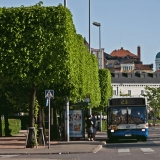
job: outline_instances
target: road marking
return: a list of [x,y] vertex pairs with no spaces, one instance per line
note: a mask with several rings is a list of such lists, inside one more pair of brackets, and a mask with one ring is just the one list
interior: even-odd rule
[[130,155],[131,153],[130,154],[130,149],[118,149],[118,155]]
[[0,159],[3,158],[9,158],[19,156],[17,155],[0,155]]
[[129,153],[131,151],[128,149],[118,149],[118,153]]
[[93,151],[93,153],[97,153],[101,148],[102,150],[102,145],[100,145],[96,146],[96,147]]
[[153,149],[149,148],[140,148],[143,153],[144,151],[144,154],[148,154],[155,153],[155,151]]

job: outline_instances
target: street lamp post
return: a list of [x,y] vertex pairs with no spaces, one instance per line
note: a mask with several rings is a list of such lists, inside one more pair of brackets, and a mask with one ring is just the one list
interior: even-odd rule
[[89,1],[89,52],[91,53],[90,40],[90,0]]
[[[69,136],[69,101],[68,97],[66,97],[66,101],[65,114],[65,139],[66,141],[70,141]],[[64,0],[64,7],[68,8],[67,7],[67,0]]]
[[[89,1],[89,53],[91,53],[91,49],[90,44],[91,43],[90,40],[90,0]],[[90,116],[92,114],[92,110],[93,109],[89,108],[88,113]]]
[[99,68],[102,69],[102,59],[101,46],[101,23],[96,22],[92,22],[94,23],[92,24],[98,27],[99,27],[99,52],[98,56],[99,62]]
[[64,6],[67,7],[67,0],[64,0]]
[[[102,69],[102,58],[101,45],[101,24],[97,22],[93,22],[93,25],[97,26],[98,28],[99,26],[99,51],[98,58],[99,64],[99,68]],[[102,111],[100,111],[100,130],[102,133]]]

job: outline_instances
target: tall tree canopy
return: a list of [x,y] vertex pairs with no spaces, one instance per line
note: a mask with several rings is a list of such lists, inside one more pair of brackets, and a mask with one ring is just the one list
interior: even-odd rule
[[72,20],[72,15],[69,10],[61,5],[54,7],[56,6],[44,7],[41,2],[33,6],[25,7],[24,6],[13,8],[0,8],[0,32],[1,36],[0,41],[0,75],[1,83],[0,87],[4,88],[6,84],[11,82],[16,85],[21,83],[21,82],[30,88],[30,102],[29,106],[30,112],[30,127],[34,127],[34,110],[36,95],[36,90],[41,89],[46,89],[46,87],[52,87],[55,91],[55,96],[68,96],[71,101],[76,101],[84,98],[88,93],[90,96],[92,105],[99,105],[100,101],[100,93],[97,61],[95,57],[90,55],[89,51],[84,46],[83,40],[81,36],[76,34],[76,30]]

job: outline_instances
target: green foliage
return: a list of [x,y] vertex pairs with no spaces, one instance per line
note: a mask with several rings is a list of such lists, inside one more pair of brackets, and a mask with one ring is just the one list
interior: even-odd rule
[[147,101],[149,105],[149,109],[152,109],[153,111],[154,120],[154,124],[155,126],[156,118],[156,114],[160,109],[160,86],[159,88],[155,88],[147,86],[146,86],[145,90],[145,94],[142,96],[145,96],[147,99]]
[[[26,86],[21,83],[19,84],[14,84],[13,86],[12,82],[8,83],[7,82],[6,86],[3,86],[3,90],[1,87],[1,91],[2,95],[0,95],[0,98],[1,96],[3,100],[5,96],[6,101],[10,102],[11,106],[9,109],[9,113],[10,113],[14,114],[12,113],[23,112],[28,112],[29,93],[29,91],[28,91]],[[9,107],[9,105],[6,106]],[[1,104],[2,106],[2,103]]]
[[[1,82],[0,86],[4,91],[7,87],[7,84],[12,83],[13,88],[20,84],[27,90],[26,93],[31,89],[30,112],[30,118],[32,122],[34,107],[35,95],[36,91],[44,90],[44,88],[53,88],[55,92],[55,96],[62,99],[67,96],[69,100],[75,102],[83,99],[88,96],[90,96],[92,106],[99,106],[101,100],[101,96],[99,84],[98,69],[98,63],[97,58],[93,55],[91,55],[85,46],[82,36],[76,34],[76,30],[72,20],[72,15],[68,9],[60,4],[58,7],[52,6],[48,7],[42,6],[42,1],[37,4],[29,7],[24,7],[24,6],[13,8],[1,8],[0,17],[0,32],[1,36],[0,43],[0,76]],[[10,101],[14,103],[18,100],[14,98],[10,98]],[[12,96],[15,92],[9,91],[8,97]],[[22,90],[20,86],[18,90]],[[29,125],[33,126],[32,123]]]
[[89,87],[91,93],[90,96],[92,106],[97,107],[99,106],[101,99],[101,95],[99,81],[98,66],[98,62],[97,57],[93,56],[95,55],[90,55],[92,56],[92,63],[89,64],[91,64],[90,68],[89,72],[90,70],[90,78],[89,76],[90,83],[88,87]]
[[103,107],[107,106],[108,105],[108,101],[109,97],[113,96],[112,95],[112,91],[111,80],[111,75],[109,70],[107,69],[99,69],[99,79],[101,91],[101,101],[100,105]]
[[[11,132],[10,134],[13,136],[14,135],[18,133],[19,133],[19,132],[21,128],[21,120],[17,119],[10,119],[8,120],[9,124],[9,128]],[[2,136],[5,136],[5,123],[3,119],[2,122]]]
[[102,122],[102,131],[106,131],[107,129],[107,122],[108,121],[104,120]]
[[[102,120],[102,129],[103,133],[105,131],[107,131],[107,121],[106,120]],[[100,125],[100,120],[97,121],[98,125]],[[100,129],[100,126],[99,127]]]
[[[36,121],[37,122],[38,115],[39,109],[39,104],[37,98],[35,101],[34,114]],[[36,123],[35,122],[34,127],[35,127],[36,137],[38,138],[38,124]],[[32,142],[34,146],[38,145],[38,140],[36,142],[36,138],[35,140],[34,138]]]
[[157,110],[158,109],[160,109],[160,87],[158,88],[154,88],[147,86],[146,86],[145,90],[145,94],[143,96],[147,97],[147,101],[150,107]]
[[2,12],[0,14],[0,25],[2,26],[0,29],[1,36],[0,43],[0,74],[1,72],[0,78],[5,77],[5,83],[12,81],[12,83],[17,84],[22,81],[29,87],[33,84],[37,89],[51,86],[55,91],[55,95],[63,97],[68,96],[70,100],[75,101],[82,99],[89,94],[91,97],[93,105],[99,105],[99,89],[97,83],[98,78],[97,75],[97,61],[95,57],[91,56],[89,52],[84,45],[83,38],[79,35],[76,34],[75,26],[73,25],[72,16],[69,10],[61,5],[57,7],[53,6],[47,7],[41,6],[42,1],[34,6],[26,7],[23,6],[15,8],[1,8]]
[[37,119],[38,116],[39,106],[37,98],[35,101],[34,114]]

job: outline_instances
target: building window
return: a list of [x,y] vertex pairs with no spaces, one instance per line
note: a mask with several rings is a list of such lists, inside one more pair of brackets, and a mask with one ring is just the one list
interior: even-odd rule
[[116,90],[113,90],[113,95],[116,95]]
[[93,51],[92,54],[97,55],[97,52]]
[[131,95],[131,90],[128,90],[128,95]]
[[113,67],[111,62],[110,64],[109,62],[108,67],[108,68],[112,68]]
[[144,90],[141,90],[141,95],[144,95]]

